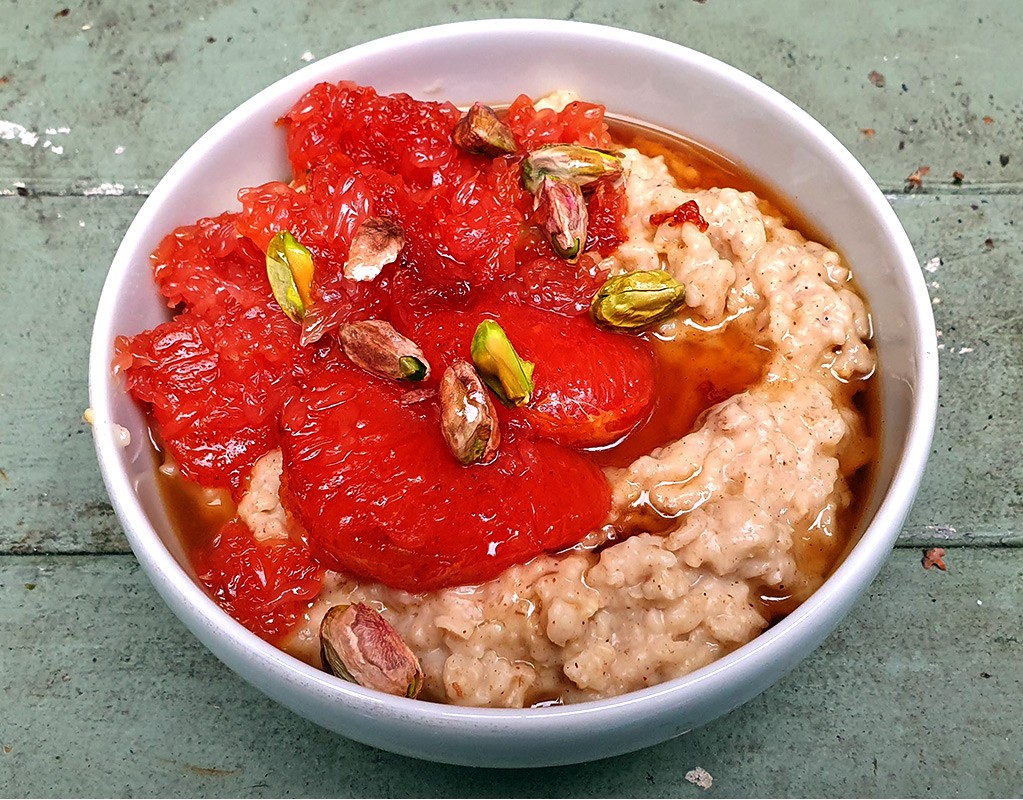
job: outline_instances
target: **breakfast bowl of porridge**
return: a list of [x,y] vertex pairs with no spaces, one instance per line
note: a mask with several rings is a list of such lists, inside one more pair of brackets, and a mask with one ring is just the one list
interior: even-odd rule
[[934,423],[938,374],[933,322],[913,249],[884,197],[852,156],[811,117],[754,79],[697,52],[642,35],[577,23],[516,20],[455,24],[394,36],[323,59],[258,94],[211,129],[171,169],[139,212],[115,257],[98,308],[90,365],[90,400],[99,462],[116,512],[141,564],[172,610],[229,667],[279,702],[325,727],[371,745],[422,758],[478,766],[532,766],[593,760],[663,741],[719,716],[764,690],[820,644],[873,579],[895,541],[922,475]]

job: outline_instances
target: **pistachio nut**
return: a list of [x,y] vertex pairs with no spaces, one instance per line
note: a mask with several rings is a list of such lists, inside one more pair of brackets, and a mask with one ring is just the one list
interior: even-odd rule
[[309,250],[305,247],[287,230],[282,230],[275,235],[268,244],[266,255],[266,267],[268,277],[274,297],[286,315],[294,322],[301,323],[307,310],[312,304],[312,286],[314,274],[313,258]]
[[456,360],[444,371],[439,388],[442,433],[455,458],[464,465],[491,462],[496,456],[501,437],[495,408],[475,368],[465,360]]
[[509,127],[501,121],[493,109],[481,103],[477,102],[472,105],[467,113],[457,124],[453,132],[454,143],[461,149],[468,152],[491,156],[515,153],[517,148],[513,133]]
[[660,270],[630,272],[609,278],[596,293],[590,305],[590,315],[597,324],[607,328],[630,331],[640,330],[669,318],[685,303],[685,287],[666,271]]
[[361,368],[378,376],[398,381],[421,381],[429,377],[430,368],[421,349],[413,342],[399,333],[387,322],[380,320],[366,320],[343,325],[339,330],[338,335],[343,350],[350,360]]
[[375,279],[385,266],[395,261],[405,244],[404,232],[400,225],[387,217],[370,217],[362,222],[356,230],[349,248],[348,258],[343,269],[344,276],[349,279],[359,281],[366,281]]
[[394,695],[415,698],[422,689],[424,675],[418,659],[401,638],[395,629],[377,611],[362,603],[351,605],[340,605],[329,608],[320,625],[321,652],[324,668],[336,676],[368,688]]
[[622,158],[613,152],[569,144],[554,144],[542,147],[529,153],[522,163],[523,181],[526,190],[532,193],[536,192],[543,177],[549,176],[572,182],[580,186],[586,186],[599,181],[613,181],[619,178],[623,172]]
[[534,389],[533,375],[535,364],[521,359],[501,326],[494,320],[486,319],[479,324],[471,342],[471,357],[481,378],[503,404],[509,407],[525,406],[529,401]]
[[537,190],[534,203],[538,221],[546,234],[556,254],[570,263],[575,263],[581,254],[585,245],[588,220],[587,206],[580,187],[572,182],[544,175]]

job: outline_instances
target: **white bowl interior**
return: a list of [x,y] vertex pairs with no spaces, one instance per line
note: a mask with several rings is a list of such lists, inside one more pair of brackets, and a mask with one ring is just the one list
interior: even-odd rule
[[[143,207],[118,252],[104,288],[93,337],[90,387],[98,454],[111,497],[138,557],[172,608],[219,657],[267,693],[318,722],[367,743],[436,760],[485,765],[568,763],[624,752],[668,738],[719,715],[764,689],[819,643],[874,576],[893,543],[916,490],[929,447],[936,401],[937,355],[930,309],[914,253],[892,210],[862,168],[841,145],[806,114],[753,79],[700,54],[648,37],[585,24],[516,20],[455,24],[391,37],[323,59],[265,90],[219,123],[174,166]],[[423,99],[508,102],[523,91],[534,96],[565,87],[620,114],[680,132],[735,160],[786,196],[849,261],[872,306],[883,391],[884,442],[868,515],[873,521],[843,565],[818,593],[786,620],[734,654],[688,677],[621,698],[571,708],[500,712],[450,708],[389,698],[336,682],[265,645],[224,615],[194,584],[156,488],[143,415],[109,372],[114,336],[139,332],[166,319],[169,313],[152,283],[148,255],[167,232],[199,217],[238,207],[237,189],[288,176],[283,133],[274,123],[314,82],[344,79],[372,85],[382,92],[404,91]],[[117,447],[112,421],[131,431],[131,446]]]

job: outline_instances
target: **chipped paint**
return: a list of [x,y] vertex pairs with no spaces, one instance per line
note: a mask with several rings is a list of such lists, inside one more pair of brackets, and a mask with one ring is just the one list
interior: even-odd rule
[[39,139],[39,134],[26,128],[20,124],[4,120],[0,120],[0,139],[7,140],[12,140],[17,139],[23,144],[30,147],[34,147]]
[[96,186],[87,188],[82,191],[84,196],[119,196],[124,194],[124,185],[120,183],[115,183],[105,182]]
[[959,536],[957,529],[950,525],[937,524],[935,525],[928,525],[924,526],[924,534],[930,537],[941,539],[953,539]]
[[[39,142],[41,135],[37,132],[27,128],[21,124],[5,120],[0,120],[0,140],[17,140],[22,144],[29,147],[35,147]],[[57,155],[62,155],[64,151],[63,145],[56,145],[49,139],[45,139],[42,144],[43,148],[52,152]],[[71,128],[65,127],[46,128],[43,135],[48,136],[69,133]]]

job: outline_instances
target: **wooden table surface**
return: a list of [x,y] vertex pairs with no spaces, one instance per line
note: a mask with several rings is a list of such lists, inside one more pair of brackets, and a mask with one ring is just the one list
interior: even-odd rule
[[[1023,630],[1021,365],[1023,361],[1023,20],[1019,0],[825,3],[815,0],[591,0],[484,0],[480,2],[300,2],[168,0],[164,3],[1,1],[0,43],[0,469],[0,795],[335,795],[990,796],[1023,794]],[[883,189],[910,234],[932,295],[940,342],[941,402],[933,453],[919,498],[889,562],[855,610],[817,652],[771,690],[723,719],[659,747],[594,764],[545,770],[487,771],[421,763],[365,747],[318,728],[269,701],[220,664],[173,617],[142,574],[111,510],[97,470],[89,429],[83,424],[88,338],[101,285],[119,240],[144,199],[171,163],[209,126],[251,94],[315,58],[388,33],[458,19],[513,16],[585,19],[650,33],[703,50],[760,78],[803,106],[845,142]],[[921,568],[921,549],[947,547],[948,572]],[[685,781],[685,772],[699,765],[715,778],[707,792]],[[906,177],[929,166],[920,188],[906,192]]]

